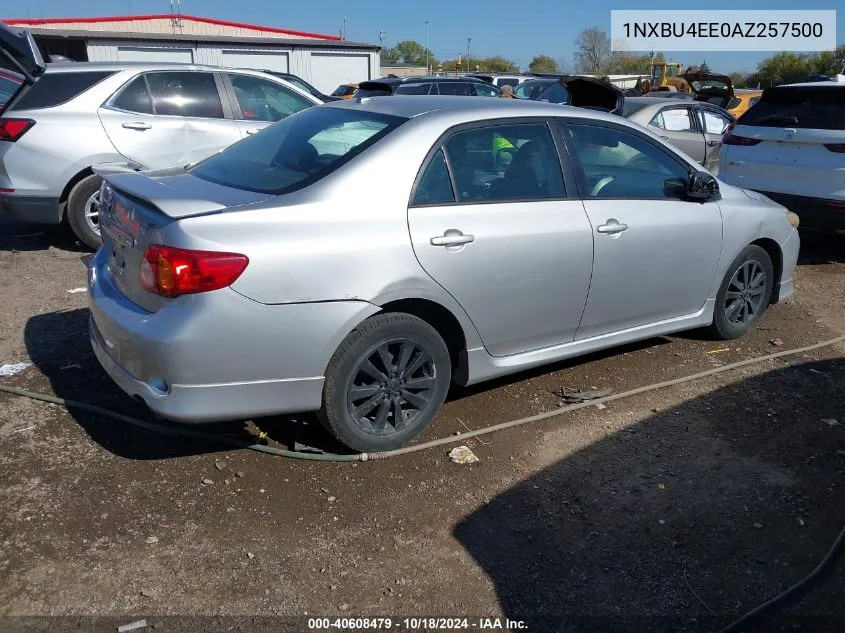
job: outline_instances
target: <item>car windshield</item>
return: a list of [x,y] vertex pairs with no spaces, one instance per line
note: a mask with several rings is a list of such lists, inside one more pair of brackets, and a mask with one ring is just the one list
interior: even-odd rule
[[845,130],[845,88],[822,86],[810,87],[783,87],[766,90],[758,102],[739,119],[738,124],[761,127],[785,127],[811,129],[836,130]]
[[321,179],[371,146],[407,119],[399,117],[327,107],[307,109],[285,119],[211,157],[195,166],[190,173],[201,179],[230,187],[275,195],[289,192],[309,185]]
[[356,91],[356,87],[351,85],[341,85],[337,88],[336,88],[332,94],[332,96],[336,96],[340,97],[353,95]]

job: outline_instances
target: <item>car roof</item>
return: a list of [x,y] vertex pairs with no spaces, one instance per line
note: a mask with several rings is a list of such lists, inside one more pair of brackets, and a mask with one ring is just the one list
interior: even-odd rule
[[[101,71],[115,71],[145,69],[152,70],[208,70],[213,71],[220,70],[220,67],[197,64],[190,64],[174,62],[55,62],[47,65],[46,72],[51,74],[55,73]],[[253,72],[265,72],[257,69],[228,69],[233,70]]]
[[482,97],[420,95],[401,95],[357,98],[329,103],[319,107],[334,107],[346,109],[358,109],[370,112],[407,118],[412,118],[422,115],[438,115],[462,118],[471,121],[486,117],[501,116],[565,116],[581,118],[591,118],[609,121],[620,121],[621,117],[593,110],[543,102],[524,100],[498,99]]
[[789,88],[822,87],[839,88],[845,88],[845,82],[829,81],[820,81],[816,82],[804,82],[777,86],[778,89]]

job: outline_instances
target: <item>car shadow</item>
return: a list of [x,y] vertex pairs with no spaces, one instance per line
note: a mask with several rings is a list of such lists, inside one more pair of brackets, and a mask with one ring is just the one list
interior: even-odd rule
[[801,246],[797,265],[811,265],[845,263],[845,236],[837,234],[800,230]]
[[[329,453],[343,449],[322,428],[313,416],[276,416],[249,421],[236,421],[196,425],[181,425],[159,418],[143,404],[132,399],[115,384],[102,367],[92,351],[88,336],[89,311],[85,308],[41,314],[30,317],[25,327],[24,338],[29,358],[48,381],[50,387],[57,397],[98,406],[121,414],[169,428],[182,427],[241,442],[257,443],[262,430],[267,435],[260,442],[282,448],[308,450],[309,446]],[[131,424],[69,406],[68,412],[90,437],[108,451],[125,458],[147,460],[171,458],[230,450],[231,445],[201,439],[145,430]]]
[[[525,622],[527,630],[588,632],[623,631],[716,631],[804,577],[823,558],[845,522],[841,488],[845,459],[845,358],[784,367],[742,380],[635,422],[602,432],[603,439],[587,444],[583,432],[561,428],[545,432],[541,445],[531,450],[543,469],[482,505],[454,528],[454,535],[490,579],[506,619]],[[764,615],[752,630],[845,631],[845,554],[835,564],[802,594]],[[601,415],[612,416],[616,405]]]
[[91,254],[90,250],[80,242],[67,226],[24,223],[11,218],[0,213],[0,251],[15,252],[40,251],[54,248],[71,252],[77,252],[82,255]]

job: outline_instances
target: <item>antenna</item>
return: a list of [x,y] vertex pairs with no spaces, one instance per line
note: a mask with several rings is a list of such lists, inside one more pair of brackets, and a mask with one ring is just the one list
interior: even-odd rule
[[346,16],[344,16],[343,21],[343,23],[340,35],[341,39],[345,41],[346,39],[347,24],[347,20]]
[[178,28],[182,28],[181,17],[181,8],[182,0],[170,0],[171,14],[171,22],[174,30]]
[[380,30],[379,33],[379,37],[380,47],[383,47],[383,43],[385,35],[387,34],[384,30]]

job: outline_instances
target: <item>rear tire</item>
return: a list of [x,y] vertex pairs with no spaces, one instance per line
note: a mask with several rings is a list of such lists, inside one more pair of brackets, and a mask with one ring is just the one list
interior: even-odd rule
[[67,203],[67,220],[74,233],[81,242],[90,248],[96,250],[102,243],[99,231],[99,190],[102,181],[99,176],[92,175],[85,178],[75,185],[70,192]]
[[746,334],[760,318],[769,304],[774,283],[774,268],[770,257],[764,249],[756,245],[748,245],[734,260],[729,267],[717,294],[713,322],[710,328],[711,333],[719,339],[728,340],[739,338]]
[[366,320],[347,336],[333,356],[326,371],[322,407],[318,415],[325,428],[341,442],[355,451],[374,452],[395,449],[422,433],[431,423],[445,400],[451,380],[451,364],[448,349],[439,333],[426,322],[412,315],[401,313],[377,314]]

